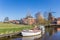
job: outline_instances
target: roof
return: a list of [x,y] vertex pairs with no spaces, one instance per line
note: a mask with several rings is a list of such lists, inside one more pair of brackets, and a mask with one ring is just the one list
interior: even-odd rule
[[32,16],[28,16],[25,18],[34,18]]

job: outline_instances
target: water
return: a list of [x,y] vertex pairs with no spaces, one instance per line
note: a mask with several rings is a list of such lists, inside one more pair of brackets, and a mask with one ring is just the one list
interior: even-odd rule
[[38,35],[36,36],[28,37],[16,38],[10,40],[35,40],[40,38],[40,35]]
[[37,35],[37,36],[25,37],[20,37],[22,36],[18,37],[18,36],[11,38],[0,38],[0,40],[38,40],[39,39],[40,40],[41,35]]
[[20,37],[16,36],[18,37],[8,38],[0,38],[0,40],[60,40],[60,31],[58,31],[56,32],[51,34],[50,35],[48,31],[45,35],[42,36],[44,37],[40,37],[40,35],[28,37],[24,37],[18,36]]

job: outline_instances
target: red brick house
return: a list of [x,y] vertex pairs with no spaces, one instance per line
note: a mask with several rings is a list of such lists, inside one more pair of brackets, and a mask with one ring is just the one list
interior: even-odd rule
[[60,17],[58,18],[57,19],[57,24],[60,25]]
[[55,18],[52,22],[52,24],[56,24],[60,25],[60,16],[59,18]]
[[9,21],[10,23],[19,24],[20,23],[19,20],[13,20]]
[[36,23],[35,19],[31,16],[27,16],[27,17],[22,19],[23,24],[27,24],[31,25]]

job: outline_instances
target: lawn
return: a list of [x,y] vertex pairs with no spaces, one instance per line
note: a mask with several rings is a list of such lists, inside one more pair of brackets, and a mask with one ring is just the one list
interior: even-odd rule
[[21,31],[25,29],[27,30],[33,28],[33,26],[29,25],[22,25],[18,24],[20,25],[16,24],[6,23],[0,23],[0,34],[7,34],[16,32]]

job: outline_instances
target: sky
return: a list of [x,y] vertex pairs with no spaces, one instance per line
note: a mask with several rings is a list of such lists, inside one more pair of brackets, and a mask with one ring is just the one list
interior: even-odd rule
[[[28,12],[34,17],[36,16],[34,15],[38,12],[41,12],[41,14],[46,15],[45,11],[46,12],[50,12],[48,11],[57,12],[52,14],[54,15],[52,16],[56,17],[60,17],[60,0],[0,0],[0,21],[3,21],[5,17],[9,17],[10,20],[18,20],[22,18],[27,17],[25,16],[29,13]],[[51,9],[51,10],[50,11],[50,9]]]

